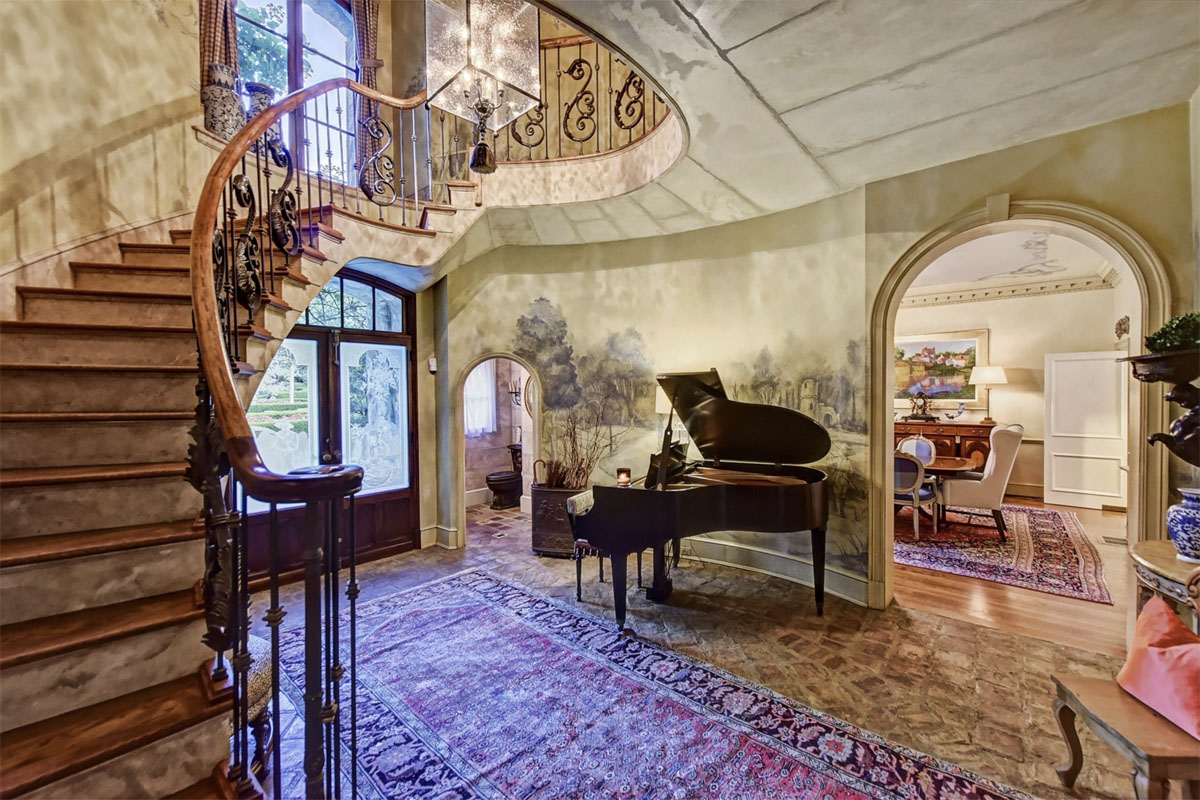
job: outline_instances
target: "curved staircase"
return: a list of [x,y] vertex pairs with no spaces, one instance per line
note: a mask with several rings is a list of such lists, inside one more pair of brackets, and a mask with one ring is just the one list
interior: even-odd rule
[[[199,375],[189,287],[190,230],[178,230],[169,243],[119,243],[119,261],[71,263],[72,286],[18,288],[22,319],[0,321],[0,683],[1,797],[94,798],[232,796],[222,763],[229,755],[230,687],[209,680],[213,653],[200,642],[205,629],[200,582],[204,569],[204,534],[200,496],[184,478]],[[302,210],[315,241],[287,266],[276,266],[276,294],[266,294],[257,316],[239,327],[245,360],[235,370],[243,403],[248,404],[258,377],[308,302],[336,272],[345,238],[334,226],[342,215],[353,227],[375,223],[338,207]],[[397,231],[423,241],[434,235],[457,208],[432,202],[420,214],[421,227]],[[474,186],[463,188],[465,204],[473,200]]]

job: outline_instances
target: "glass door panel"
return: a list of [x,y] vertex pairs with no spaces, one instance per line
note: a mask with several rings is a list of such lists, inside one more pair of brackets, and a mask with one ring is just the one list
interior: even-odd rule
[[341,435],[344,462],[364,467],[364,493],[403,489],[409,487],[409,430],[408,348],[404,346],[363,342],[342,342],[339,347],[340,379]]

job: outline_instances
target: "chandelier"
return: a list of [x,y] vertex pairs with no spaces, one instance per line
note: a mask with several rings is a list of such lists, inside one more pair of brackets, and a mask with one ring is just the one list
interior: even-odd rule
[[486,131],[496,132],[540,103],[540,66],[538,9],[522,0],[426,0],[426,70],[429,105],[476,123],[470,169],[486,174],[495,170],[495,157],[485,138]]

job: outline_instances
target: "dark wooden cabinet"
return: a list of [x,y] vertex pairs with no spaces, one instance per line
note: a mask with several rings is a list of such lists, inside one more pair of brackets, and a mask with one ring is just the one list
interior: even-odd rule
[[994,425],[978,423],[931,422],[911,421],[896,421],[894,425],[894,443],[898,444],[900,440],[910,436],[922,435],[933,443],[938,456],[970,458],[977,467],[982,467],[990,451],[989,436]]

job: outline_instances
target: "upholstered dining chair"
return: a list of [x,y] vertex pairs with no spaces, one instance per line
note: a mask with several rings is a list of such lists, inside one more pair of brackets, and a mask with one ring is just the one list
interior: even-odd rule
[[933,528],[936,534],[938,522],[938,490],[936,485],[926,483],[923,464],[919,458],[908,453],[896,452],[894,458],[894,505],[912,505],[914,537],[919,540],[919,510],[926,506],[932,506]]
[[936,458],[936,450],[932,441],[920,435],[906,437],[898,442],[895,449],[900,452],[914,456],[921,461],[924,466],[930,465]]
[[[588,556],[598,557],[598,581],[604,583],[604,574],[603,563],[608,554],[576,535],[575,519],[591,510],[594,502],[594,497],[591,489],[567,498],[566,506],[568,519],[574,541],[573,558],[576,564],[576,601],[582,601],[582,562]],[[637,587],[642,588],[642,551],[636,553],[637,569]]]
[[944,507],[970,508],[991,510],[1001,541],[1005,541],[1007,529],[1001,509],[1009,480],[1023,436],[1024,426],[1017,424],[995,426],[990,435],[990,452],[980,473],[968,473],[962,477],[948,478],[941,483],[941,501]]

